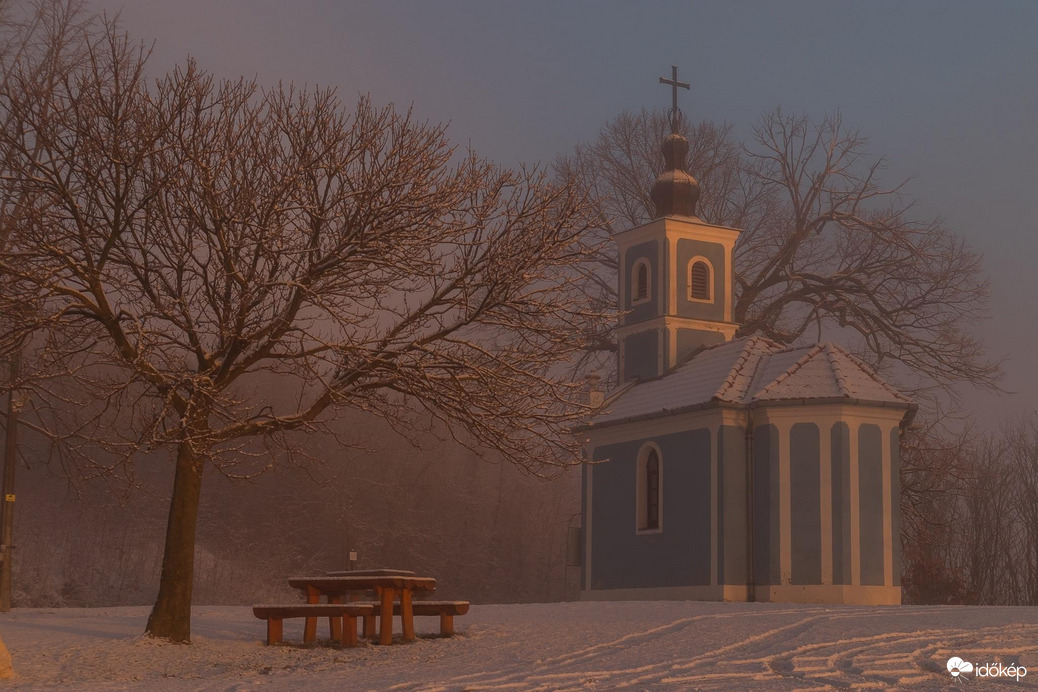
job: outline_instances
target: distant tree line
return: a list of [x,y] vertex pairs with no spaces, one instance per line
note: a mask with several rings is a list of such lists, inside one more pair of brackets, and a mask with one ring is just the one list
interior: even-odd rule
[[[195,604],[243,604],[297,600],[299,594],[287,586],[286,576],[347,568],[349,550],[358,552],[358,568],[405,567],[438,578],[437,596],[481,603],[560,601],[575,598],[579,571],[565,564],[565,537],[579,510],[578,482],[572,475],[549,480],[523,473],[510,464],[489,464],[461,446],[425,438],[418,449],[373,417],[360,413],[346,415],[340,423],[368,430],[363,449],[343,451],[332,438],[314,437],[311,453],[319,462],[304,469],[280,468],[245,482],[215,476],[201,495],[193,596]],[[100,481],[68,485],[59,465],[48,466],[41,438],[29,432],[24,453],[33,465],[21,468],[20,505],[25,508],[16,526],[15,603],[20,607],[148,605],[155,601],[162,559],[162,542],[169,502],[168,478],[160,458],[140,460],[133,487]]]
[[911,432],[904,445],[901,478],[905,491],[902,498],[903,585],[905,602],[930,604],[951,603],[991,605],[1038,605],[1038,417],[1006,424],[1000,431],[982,434],[971,431],[950,434],[933,425]]

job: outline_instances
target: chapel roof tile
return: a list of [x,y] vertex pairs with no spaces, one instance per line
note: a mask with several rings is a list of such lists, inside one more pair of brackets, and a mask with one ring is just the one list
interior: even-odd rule
[[785,348],[757,334],[701,349],[662,377],[627,384],[610,398],[605,409],[592,420],[591,425],[613,424],[634,419],[654,417],[672,412],[720,402],[748,405],[756,403],[765,404],[788,400],[845,400],[911,406],[911,400],[883,380],[867,365],[835,344],[828,343]]

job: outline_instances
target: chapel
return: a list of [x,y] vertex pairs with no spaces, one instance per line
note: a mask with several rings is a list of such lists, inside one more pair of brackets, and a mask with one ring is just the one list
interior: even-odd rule
[[582,600],[676,599],[869,604],[900,604],[899,439],[917,406],[845,349],[829,342],[785,347],[756,334],[740,335],[733,320],[734,252],[740,231],[703,222],[697,215],[698,183],[684,167],[689,143],[678,131],[677,87],[684,87],[673,70],[672,85],[671,133],[661,142],[666,169],[651,186],[655,217],[647,223],[614,235],[619,257],[618,387],[602,400],[595,416],[578,430],[588,458],[582,473]]

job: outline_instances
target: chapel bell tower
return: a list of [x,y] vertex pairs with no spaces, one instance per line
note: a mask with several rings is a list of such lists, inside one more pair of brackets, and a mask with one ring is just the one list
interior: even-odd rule
[[658,80],[672,87],[671,132],[663,141],[662,148],[666,169],[653,184],[651,198],[655,206],[655,216],[650,222],[614,235],[619,254],[618,291],[620,312],[618,373],[620,383],[635,379],[645,380],[663,375],[700,347],[731,340],[739,326],[733,322],[733,252],[740,230],[704,223],[695,213],[700,191],[698,183],[685,169],[689,144],[679,131],[682,115],[677,106],[677,88],[689,89],[689,84],[677,81],[677,68],[672,66],[672,78]]

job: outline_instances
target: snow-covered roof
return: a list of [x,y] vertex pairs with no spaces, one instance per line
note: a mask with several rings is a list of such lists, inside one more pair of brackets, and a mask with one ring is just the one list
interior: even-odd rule
[[825,342],[806,349],[795,349],[790,352],[803,354],[792,366],[757,392],[752,398],[756,401],[813,398],[844,398],[868,401],[912,404],[910,400],[878,376],[864,363],[834,344]]
[[785,348],[757,334],[702,349],[664,376],[627,385],[610,397],[602,412],[593,418],[591,426],[657,416],[719,402],[745,405],[797,400],[844,400],[911,407],[912,401],[886,383],[864,363],[834,344],[826,343],[811,346]]

